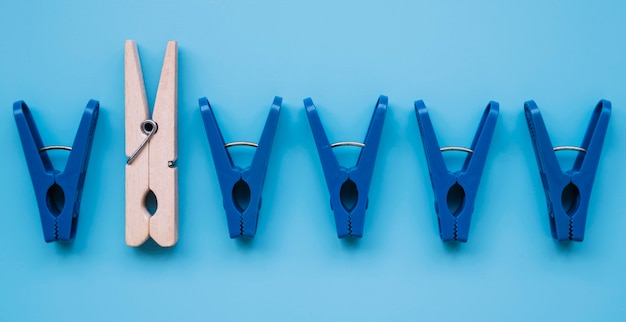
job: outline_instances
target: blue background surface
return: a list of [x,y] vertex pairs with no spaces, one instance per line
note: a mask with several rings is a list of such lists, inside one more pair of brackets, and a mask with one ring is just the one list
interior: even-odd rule
[[[0,5],[0,125],[3,154],[0,165],[4,172],[0,198],[3,208],[0,241],[0,321],[151,321],[334,320],[624,321],[626,312],[626,220],[624,172],[626,125],[626,3],[622,1],[521,1],[516,4],[500,1],[360,1],[262,1],[3,1]],[[153,104],[167,39],[179,41],[179,142],[180,238],[175,248],[161,249],[151,242],[138,249],[124,245],[124,106],[123,51],[125,39],[137,40],[149,99]],[[13,101],[23,99],[30,105],[45,144],[71,144],[84,107],[91,97],[101,101],[101,110],[83,196],[78,235],[73,244],[44,243],[35,198],[11,110]],[[612,101],[614,107],[591,200],[584,243],[558,244],[551,239],[545,200],[523,112],[523,101],[533,98],[538,103],[555,145],[579,145],[594,105],[601,97]],[[428,172],[413,108],[415,99],[425,99],[441,145],[469,145],[487,101],[500,101],[501,111],[479,191],[468,244],[446,246],[439,239]],[[274,94],[285,98],[267,175],[257,237],[249,242],[229,239],[221,196],[196,99],[209,97],[226,140],[257,141]],[[378,94],[389,95],[389,109],[373,178],[363,240],[348,242],[337,239],[324,178],[301,99],[311,96],[316,104],[332,141],[363,140]],[[356,161],[358,148],[337,149],[341,162],[348,167]],[[234,162],[245,165],[252,159],[252,149],[233,149]],[[460,167],[464,154],[445,155],[450,168]],[[564,168],[572,164],[575,153],[559,154]],[[54,162],[61,168],[67,155],[54,151]]]

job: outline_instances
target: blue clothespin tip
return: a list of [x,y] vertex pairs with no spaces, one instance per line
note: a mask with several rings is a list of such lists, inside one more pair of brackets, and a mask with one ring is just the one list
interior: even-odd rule
[[[210,104],[206,97],[200,98],[199,103],[205,129],[210,146],[223,198],[223,204],[226,212],[230,238],[246,237],[253,238],[257,230],[258,216],[262,200],[261,196],[270,154],[278,122],[282,101],[281,97],[276,96],[273,102],[260,139],[258,143],[246,142],[234,142],[226,144],[221,133]],[[234,165],[227,148],[235,146],[251,146],[257,148],[250,166],[243,169]]]
[[[95,100],[90,100],[85,109],[72,147],[62,146],[44,146],[40,135],[28,106],[22,101],[15,102],[13,106],[14,115],[37,200],[45,241],[50,242],[57,241],[70,242],[76,234],[81,197],[96,125],[99,112],[99,102]],[[58,149],[71,151],[64,170],[60,171],[54,169],[47,151]]]
[[[368,206],[368,194],[386,113],[388,97],[381,95],[376,104],[364,143],[354,142],[341,142],[330,144],[323,127],[315,106],[310,97],[303,100],[322,166],[330,196],[330,204],[334,214],[338,238],[353,237],[362,238],[365,212]],[[362,147],[356,166],[348,168],[340,167],[332,148],[345,145]]]
[[[499,104],[493,101],[489,102],[483,114],[470,148],[458,147],[440,147],[424,102],[420,100],[414,103],[421,136],[424,148],[435,198],[435,208],[438,218],[440,237],[444,242],[453,241],[466,242],[468,238],[471,219],[474,208],[474,204],[499,112]],[[460,171],[452,172],[447,169],[442,153],[447,151],[458,151],[467,153],[464,163]]]
[[[592,188],[611,112],[611,102],[602,99],[596,106],[580,147],[570,146],[553,146],[550,139],[544,122],[540,112],[535,102],[531,100],[524,103],[525,114],[539,169],[546,197],[552,236],[559,241],[583,241],[588,208]],[[578,153],[571,170],[563,171],[556,156],[555,151],[572,150]]]

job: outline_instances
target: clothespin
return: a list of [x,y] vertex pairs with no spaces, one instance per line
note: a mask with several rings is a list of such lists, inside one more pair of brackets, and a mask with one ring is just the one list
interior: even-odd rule
[[[272,145],[277,125],[282,102],[282,97],[275,97],[268,116],[265,126],[258,144],[257,143],[237,141],[226,144],[221,133],[210,104],[207,98],[203,97],[199,101],[200,109],[211,150],[223,198],[223,205],[226,212],[230,238],[246,237],[253,238],[256,234],[258,219],[258,214],[261,207],[262,191]],[[234,165],[227,149],[236,146],[249,146],[257,148],[250,167],[242,168]]]
[[[385,117],[388,100],[387,96],[381,95],[377,101],[369,127],[364,142],[339,142],[330,144],[314,104],[311,98],[305,98],[304,104],[318,151],[330,196],[330,204],[334,214],[338,238],[353,237],[362,238],[365,212],[368,206],[368,194]],[[348,168],[340,166],[332,149],[339,146],[356,146],[362,148],[356,166]]]
[[[596,106],[580,147],[572,146],[561,146],[553,147],[541,114],[535,102],[531,100],[524,103],[525,114],[539,169],[547,201],[552,237],[559,241],[571,240],[576,241],[583,241],[590,196],[611,112],[611,103],[606,100],[600,100]],[[578,153],[571,170],[563,171],[556,156],[555,151],[572,150]]]
[[[125,44],[125,126],[127,163],[126,168],[126,244],[130,246],[140,246],[150,237],[160,246],[167,247],[175,245],[178,238],[178,170],[175,164],[177,156],[177,44],[174,40],[168,42],[151,119],[148,106],[140,62],[135,41],[127,40]],[[157,201],[157,210],[151,215],[146,206],[146,198],[152,193]]]
[[[435,208],[438,218],[440,236],[443,241],[452,241],[467,242],[470,224],[477,192],[499,112],[499,104],[493,101],[489,102],[483,114],[470,148],[460,147],[440,147],[426,107],[423,101],[419,100],[414,103],[421,136],[435,197]],[[461,170],[453,172],[447,169],[442,153],[447,151],[459,151],[467,153],[464,163]]]
[[[83,113],[72,147],[64,146],[44,146],[39,132],[29,109],[24,101],[18,101],[14,103],[13,108],[14,115],[32,181],[39,210],[45,242],[62,241],[67,243],[75,237],[77,226],[82,193],[85,178],[94,134],[99,112],[99,103],[95,100],[90,100]],[[48,150],[64,150],[71,151],[64,170],[60,172],[54,168],[48,154]]]

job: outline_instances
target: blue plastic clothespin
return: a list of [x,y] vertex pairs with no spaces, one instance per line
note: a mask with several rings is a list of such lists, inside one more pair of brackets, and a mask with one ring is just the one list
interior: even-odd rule
[[[200,108],[205,128],[223,197],[223,204],[226,212],[230,238],[246,237],[253,238],[257,232],[258,215],[261,205],[262,190],[274,137],[278,122],[282,101],[281,97],[276,96],[273,102],[260,139],[258,144],[249,142],[239,142],[225,143],[207,97],[199,99]],[[241,145],[246,146],[252,146],[257,148],[250,167],[243,169],[234,165],[227,148]]]
[[[568,146],[553,147],[541,114],[535,102],[531,100],[524,103],[525,114],[539,169],[547,201],[552,237],[559,241],[583,241],[590,196],[611,112],[611,102],[602,99],[596,106],[580,147]],[[563,171],[554,151],[573,150],[578,152],[572,170]]]
[[[99,102],[95,100],[90,100],[85,109],[72,147],[60,146],[44,146],[40,135],[30,111],[25,102],[19,100],[13,104],[13,111],[34,188],[39,210],[45,242],[60,241],[67,242],[73,239],[76,232],[83,186],[85,178],[94,134],[99,112]],[[55,170],[46,151],[54,149],[71,150],[64,171]]]
[[[435,209],[438,217],[440,237],[444,241],[452,241],[467,242],[470,224],[477,192],[499,112],[499,104],[493,101],[489,102],[483,114],[470,148],[456,147],[448,147],[440,148],[426,107],[423,100],[415,101],[416,114],[435,197]],[[446,151],[459,151],[468,153],[461,170],[454,172],[448,171],[442,154]]]
[[[365,211],[368,206],[368,194],[385,117],[388,100],[387,96],[381,95],[376,104],[366,137],[363,143],[353,142],[341,142],[330,144],[318,114],[311,98],[305,98],[304,104],[318,151],[330,196],[330,204],[334,214],[338,238],[351,237],[362,237],[363,233]],[[345,145],[358,146],[362,148],[356,165],[349,168],[340,167],[332,148]]]

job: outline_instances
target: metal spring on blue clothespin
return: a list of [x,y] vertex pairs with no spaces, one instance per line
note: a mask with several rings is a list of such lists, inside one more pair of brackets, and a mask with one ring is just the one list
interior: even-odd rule
[[[13,106],[14,115],[34,189],[40,215],[45,242],[60,241],[68,242],[72,240],[76,234],[81,197],[96,125],[99,113],[99,103],[95,100],[90,100],[85,109],[72,147],[60,146],[44,146],[40,135],[30,111],[26,104],[22,101],[15,102]],[[46,151],[58,149],[71,151],[64,170],[60,172],[54,168]]]
[[[531,100],[524,103],[525,114],[539,169],[546,197],[550,222],[551,231],[553,238],[559,241],[583,241],[590,196],[601,153],[611,111],[611,102],[602,99],[596,106],[580,147],[567,146],[553,147],[541,114],[535,102]],[[563,171],[554,151],[575,150],[578,154],[571,170]]]
[[[388,97],[381,95],[376,104],[364,143],[352,142],[341,142],[330,144],[323,127],[315,106],[310,98],[304,99],[304,104],[315,141],[330,195],[330,203],[334,214],[338,238],[351,237],[362,237],[363,233],[365,212],[368,205],[368,194],[386,113]],[[348,168],[340,167],[332,148],[347,145],[362,147],[356,166]],[[356,201],[353,205],[347,203],[348,196],[356,196]]]
[[[226,212],[230,238],[246,237],[253,238],[257,230],[258,216],[262,199],[262,191],[270,154],[278,122],[282,101],[281,97],[276,96],[273,102],[260,139],[258,144],[250,142],[237,142],[225,143],[209,102],[206,97],[198,99],[207,137],[209,142],[223,198],[223,204]],[[257,148],[250,167],[243,169],[234,165],[227,149],[234,146],[249,146]]]
[[[420,100],[415,102],[416,115],[424,148],[435,198],[435,208],[438,218],[440,236],[443,241],[452,241],[467,242],[470,224],[477,192],[491,142],[499,112],[499,104],[493,101],[489,102],[483,114],[470,148],[456,147],[440,147],[424,102]],[[454,172],[448,171],[442,153],[448,151],[459,151],[468,153],[461,170]]]

